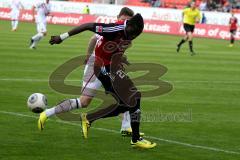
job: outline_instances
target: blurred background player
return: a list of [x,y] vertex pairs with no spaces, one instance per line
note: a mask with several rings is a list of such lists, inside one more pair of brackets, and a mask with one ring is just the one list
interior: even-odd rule
[[19,1],[21,0],[12,0],[11,7],[11,21],[12,31],[16,31],[18,26],[19,20],[20,10],[24,8],[21,2]]
[[195,2],[191,2],[190,5],[190,7],[184,9],[183,12],[183,23],[184,29],[186,33],[186,34],[182,40],[178,43],[177,48],[177,52],[179,52],[182,44],[186,42],[187,41],[189,41],[189,47],[191,54],[192,55],[196,54],[195,53],[193,49],[193,43],[192,38],[193,40],[193,34],[195,26],[195,23],[199,23],[199,22],[201,18],[200,12],[197,8]]
[[[79,99],[71,99],[70,101],[77,105],[68,106],[68,109],[62,110],[58,105],[52,108],[46,110],[44,114],[46,113],[46,117],[50,117],[56,114],[62,113],[66,111],[68,111],[79,108],[84,108],[88,107],[92,100],[95,96],[96,92],[102,85],[100,81],[98,80],[94,74],[94,68],[95,54],[94,50],[96,45],[99,40],[103,38],[103,37],[97,34],[96,34],[91,37],[91,38],[88,45],[86,63],[84,71],[82,89],[82,94]],[[130,123],[130,116],[128,111],[124,113],[123,113],[121,129],[121,132],[122,136],[131,136],[132,132],[131,126]],[[131,18],[134,14],[134,12],[129,8],[126,7],[122,8],[117,18],[118,18],[117,22],[122,22]],[[141,133],[141,136],[143,136],[143,133]]]
[[[35,5],[32,7],[33,21],[35,21],[37,26],[37,31],[38,33],[31,38],[30,43],[30,49],[35,49],[38,42],[45,36],[46,36],[47,32],[47,16],[50,14],[51,6],[49,2],[49,0],[46,0],[46,2],[39,2]],[[35,9],[37,13],[36,16],[36,22],[35,19]]]
[[232,10],[231,15],[232,15],[229,21],[230,33],[231,34],[230,37],[230,42],[229,47],[233,47],[235,39],[235,37],[237,30],[238,26],[237,28],[238,19],[234,16],[234,12]]
[[90,9],[88,5],[86,5],[83,9],[82,13],[85,14],[90,14]]

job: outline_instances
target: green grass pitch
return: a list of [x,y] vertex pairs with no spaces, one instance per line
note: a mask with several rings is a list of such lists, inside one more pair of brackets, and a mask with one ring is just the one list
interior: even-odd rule
[[[72,58],[85,53],[88,41],[92,33],[88,32],[79,35],[65,41],[62,45],[50,46],[48,42],[50,36],[68,31],[72,27],[66,26],[48,25],[48,35],[39,44],[37,50],[28,50],[29,38],[36,33],[35,25],[31,23],[20,23],[18,32],[10,32],[10,21],[0,21],[0,28],[0,131],[0,160],[30,160],[34,159],[53,160],[61,159],[72,160],[93,160],[98,159],[113,160],[117,159],[122,160],[217,160],[240,160],[240,102],[239,98],[240,92],[240,46],[238,41],[233,48],[227,48],[229,41],[198,38],[194,39],[194,46],[197,56],[190,56],[187,43],[182,49],[180,54],[175,53],[176,45],[181,37],[164,35],[144,34],[134,41],[133,46],[127,52],[130,62],[147,62],[163,64],[169,71],[160,78],[169,82],[175,87],[172,91],[162,96],[142,99],[142,111],[144,115],[173,114],[185,113],[191,116],[191,122],[180,121],[142,122],[141,129],[148,138],[158,144],[156,148],[149,150],[140,150],[131,148],[129,138],[122,138],[119,133],[121,121],[119,117],[97,121],[90,130],[89,139],[83,140],[79,122],[70,122],[60,121],[55,117],[48,121],[44,131],[40,133],[37,128],[37,115],[29,111],[26,105],[26,100],[29,95],[35,92],[43,93],[48,96],[49,105],[53,105],[63,99],[76,96],[57,93],[48,86],[48,79],[51,73],[60,65]],[[82,66],[69,75],[67,83],[80,86],[83,68]],[[96,105],[100,100],[95,100],[92,105]]]

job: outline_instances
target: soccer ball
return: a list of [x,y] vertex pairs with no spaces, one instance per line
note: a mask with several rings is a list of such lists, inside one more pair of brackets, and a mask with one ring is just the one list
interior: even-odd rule
[[27,101],[27,105],[30,110],[35,113],[40,113],[44,111],[47,107],[47,100],[46,96],[40,93],[32,93],[34,94],[30,95]]

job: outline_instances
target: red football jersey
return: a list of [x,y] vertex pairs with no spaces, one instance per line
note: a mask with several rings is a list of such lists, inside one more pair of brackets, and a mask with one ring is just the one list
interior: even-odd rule
[[125,27],[125,22],[123,21],[117,21],[116,23],[106,24],[96,24],[95,28],[96,30],[95,32],[103,37],[99,38],[95,48],[95,57],[96,61],[95,62],[98,60],[100,60],[104,63],[105,67],[106,65],[110,65],[111,63],[112,56],[115,54],[124,54],[125,51],[131,43],[131,42],[129,39],[128,41],[124,31]]
[[230,26],[230,30],[237,30],[237,25],[238,21],[236,17],[231,17],[229,22]]

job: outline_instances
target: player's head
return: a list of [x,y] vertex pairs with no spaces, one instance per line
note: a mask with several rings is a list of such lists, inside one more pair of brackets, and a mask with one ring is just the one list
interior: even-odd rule
[[196,4],[193,0],[190,4],[190,6],[193,10],[194,9],[196,8]]
[[49,0],[46,0],[46,3],[49,3]]
[[131,18],[131,19],[126,22],[125,32],[128,39],[131,40],[135,39],[138,36],[142,33],[144,26],[144,22],[142,17],[141,14],[138,13]]
[[129,20],[132,16],[133,18],[134,13],[132,9],[131,11],[131,9],[127,7],[123,7],[120,12],[118,16],[117,15],[118,20]]

